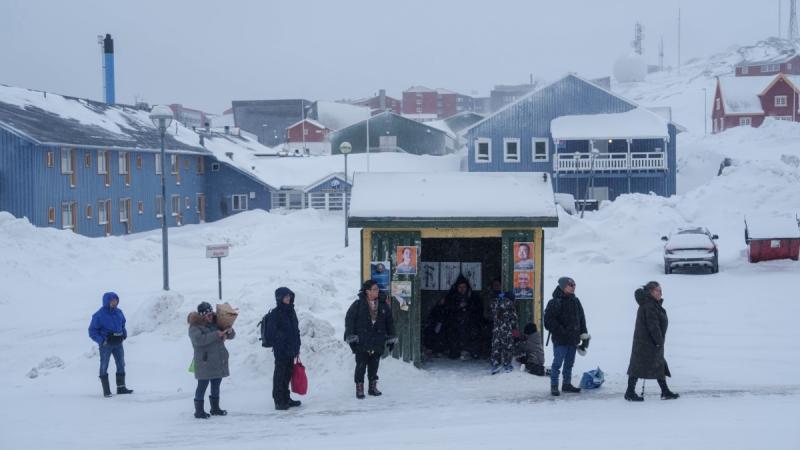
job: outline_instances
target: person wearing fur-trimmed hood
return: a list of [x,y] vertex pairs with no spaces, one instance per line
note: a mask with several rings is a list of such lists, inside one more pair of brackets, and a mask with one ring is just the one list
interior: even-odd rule
[[206,390],[210,384],[211,388],[209,397],[210,405],[210,415],[225,416],[228,412],[220,408],[220,387],[222,378],[229,376],[229,354],[225,346],[226,340],[235,338],[236,334],[232,327],[221,331],[218,326],[216,315],[208,302],[203,302],[198,305],[196,312],[190,313],[187,319],[189,326],[188,332],[194,351],[194,373],[197,383],[194,399],[195,411],[195,418],[204,419],[208,418],[209,414],[204,411],[204,398]]
[[643,397],[636,394],[635,389],[638,379],[656,379],[661,389],[661,398],[665,400],[677,399],[680,395],[671,391],[666,382],[666,377],[671,375],[669,368],[664,355],[664,347],[668,323],[667,313],[663,306],[662,288],[658,282],[652,281],[635,291],[634,297],[638,305],[630,361],[627,373],[629,377],[627,389],[624,398],[629,401],[644,401]]
[[276,306],[272,313],[272,318],[267,324],[269,335],[274,336],[273,349],[274,360],[273,387],[272,394],[276,410],[287,410],[291,407],[297,407],[301,406],[301,401],[292,399],[289,390],[295,360],[299,355],[301,344],[298,318],[294,307],[295,293],[286,287],[279,287],[275,292]]

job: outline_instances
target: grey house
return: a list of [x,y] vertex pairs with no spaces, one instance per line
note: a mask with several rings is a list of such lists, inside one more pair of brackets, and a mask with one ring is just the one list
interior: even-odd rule
[[403,152],[421,155],[443,155],[455,151],[456,145],[455,137],[444,131],[387,111],[366,120],[337,131],[330,135],[332,154],[339,154],[339,147],[342,142],[346,141],[351,144],[353,153],[363,153],[367,150],[365,143],[369,132],[369,152]]

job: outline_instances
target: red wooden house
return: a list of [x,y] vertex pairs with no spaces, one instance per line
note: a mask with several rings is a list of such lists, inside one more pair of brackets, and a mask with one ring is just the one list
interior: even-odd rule
[[758,127],[769,117],[779,120],[794,121],[800,121],[800,76],[792,75],[779,74],[772,76],[718,77],[716,89],[712,106],[712,133],[718,133],[730,128],[738,126],[749,126]]
[[745,220],[745,240],[748,245],[749,262],[753,263],[763,261],[781,259],[789,259],[797,261],[800,256],[800,225],[796,219],[778,218],[750,218]]
[[330,153],[330,145],[328,137],[331,130],[324,125],[312,119],[306,118],[287,127],[286,132],[287,141],[284,147],[291,155],[326,154]]
[[800,56],[791,53],[787,55],[780,55],[774,58],[768,60],[754,61],[743,61],[736,65],[735,70],[736,77],[747,76],[755,76],[774,75],[780,73],[787,74],[800,75]]

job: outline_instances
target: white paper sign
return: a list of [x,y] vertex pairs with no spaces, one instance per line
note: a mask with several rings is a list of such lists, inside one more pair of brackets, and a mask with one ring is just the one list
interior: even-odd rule
[[206,245],[206,258],[213,258],[226,257],[229,255],[229,251],[230,245],[228,244],[218,244],[214,245]]
[[426,262],[424,261],[420,263],[420,270],[418,274],[420,281],[422,290],[440,290],[439,281],[439,262]]
[[472,263],[461,263],[461,272],[469,281],[470,285],[472,289],[477,291],[482,289],[481,276],[481,262],[474,262]]
[[460,262],[440,262],[440,290],[449,290],[458,277],[461,270],[461,266]]

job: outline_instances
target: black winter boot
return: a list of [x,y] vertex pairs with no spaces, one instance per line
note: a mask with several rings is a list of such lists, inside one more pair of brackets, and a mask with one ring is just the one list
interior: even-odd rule
[[368,394],[372,396],[381,396],[382,392],[377,389],[377,380],[374,380],[369,382]]
[[108,376],[107,374],[99,377],[102,385],[103,393],[104,397],[111,397],[112,395],[110,388]]
[[568,393],[580,393],[582,389],[574,387],[571,383],[563,383],[562,386],[562,391]]
[[275,410],[284,411],[289,409],[289,404],[287,403],[276,403],[275,406]]
[[126,388],[125,381],[125,373],[117,373],[116,376],[117,394],[130,394],[135,391]]
[[301,406],[302,402],[298,400],[296,400],[289,398],[288,405],[290,407],[297,407]]
[[194,416],[195,418],[200,419],[207,419],[211,416],[210,415],[204,411],[204,401],[202,400],[194,400],[195,411]]
[[657,381],[661,390],[661,400],[670,400],[679,398],[679,394],[673,392],[669,389],[665,379],[658,379]]
[[227,411],[220,409],[219,403],[220,399],[219,397],[213,397],[209,396],[210,406],[210,411],[209,411],[211,415],[219,416],[223,416],[227,415]]
[[364,383],[356,383],[356,397],[359,399],[363,399],[365,398],[364,391]]
[[551,387],[551,395],[554,396],[559,396],[560,394],[559,390],[559,386],[556,384],[552,384]]
[[636,394],[635,390],[638,379],[634,377],[629,377],[627,389],[624,396],[625,400],[629,401],[638,402],[644,401],[644,398]]

